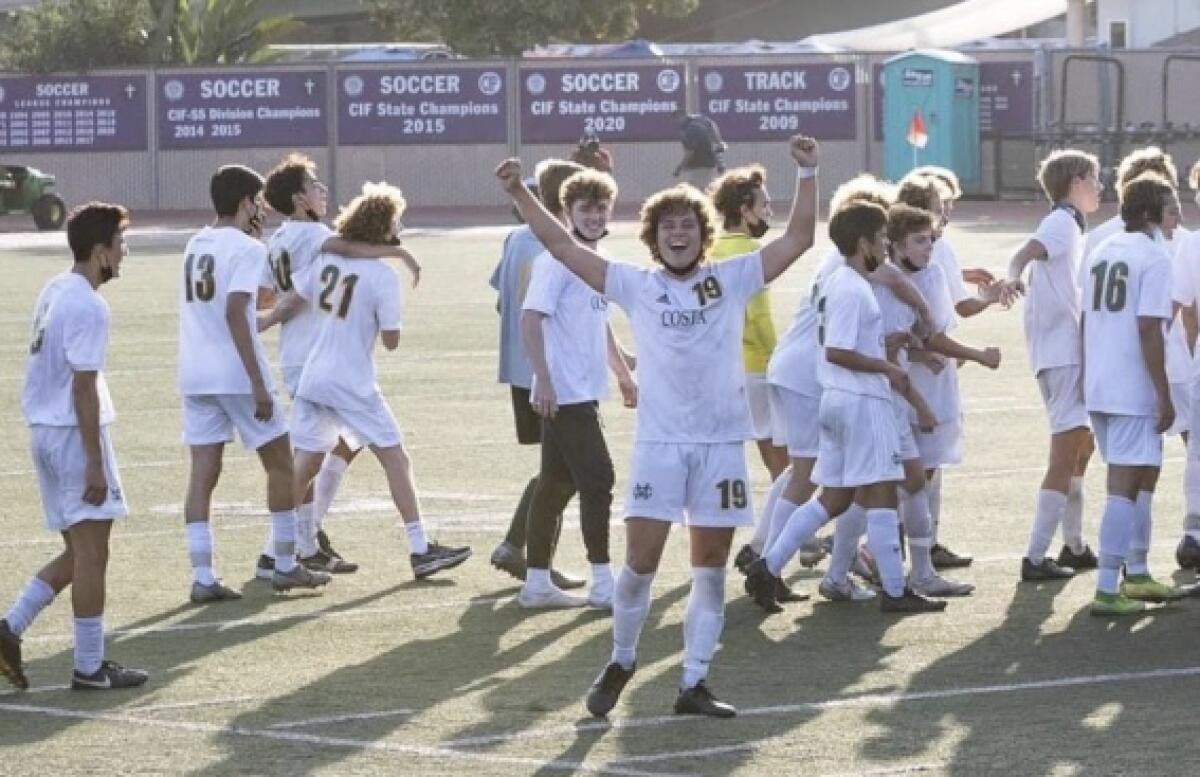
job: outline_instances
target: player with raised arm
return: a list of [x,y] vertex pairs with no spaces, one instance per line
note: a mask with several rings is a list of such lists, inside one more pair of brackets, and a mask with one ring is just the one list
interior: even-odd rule
[[70,270],[56,275],[43,288],[36,302],[21,409],[30,429],[32,453],[48,529],[61,534],[66,548],[38,571],[0,622],[0,671],[17,689],[28,689],[21,653],[21,636],[62,590],[70,585],[74,624],[74,663],[71,688],[77,690],[130,688],[145,684],[149,675],[105,659],[103,617],[106,600],[106,576],[112,522],[128,515],[109,429],[115,415],[104,374],[111,322],[110,307],[96,289],[119,275],[126,248],[123,236],[130,217],[122,206],[91,202],[74,210],[66,220],[67,239],[75,262]]
[[735,708],[717,700],[704,683],[724,624],[725,566],[735,528],[753,522],[744,446],[750,430],[741,365],[741,338],[747,301],[812,246],[816,219],[816,142],[798,135],[788,144],[799,171],[791,213],[783,233],[756,253],[714,265],[706,261],[717,229],[711,203],[696,189],[683,185],[655,194],[643,206],[640,237],[659,267],[650,269],[608,260],[575,241],[563,225],[544,210],[522,184],[519,161],[507,160],[496,170],[503,186],[550,253],[593,288],[621,306],[629,316],[638,348],[639,398],[636,433],[626,505],[626,563],[618,575],[613,605],[613,655],[588,694],[586,707],[595,716],[607,715],[635,670],[638,638],[649,610],[651,587],[672,523],[688,525],[693,579],[684,622],[684,670],[675,713],[731,717]]
[[[427,537],[402,433],[377,383],[374,352],[377,339],[390,352],[398,347],[401,324],[401,293],[398,275],[386,262],[353,260],[322,252],[306,273],[295,276],[294,290],[314,307],[317,317],[313,342],[301,374],[293,407],[292,434],[296,452],[294,494],[298,500],[308,491],[325,458],[342,437],[359,446],[368,445],[385,470],[392,498],[404,522],[413,574],[418,580],[463,563],[472,554],[469,547],[443,547]],[[406,202],[398,189],[381,183],[364,185],[362,192],[336,217],[335,228],[344,241],[378,245],[395,241]]]
[[257,332],[255,307],[259,289],[269,274],[266,248],[259,240],[264,212],[262,176],[245,166],[221,166],[211,179],[210,192],[217,219],[189,240],[181,270],[178,386],[183,399],[184,443],[189,446],[191,466],[184,511],[187,544],[193,572],[191,602],[201,604],[241,598],[241,593],[222,584],[215,574],[213,534],[211,528],[211,499],[219,478],[225,445],[233,440],[235,431],[246,448],[257,452],[267,476],[267,498],[276,555],[272,584],[277,591],[324,586],[331,580],[326,572],[312,571],[295,562],[296,513],[292,490],[292,455],[283,414],[275,399],[269,365]]

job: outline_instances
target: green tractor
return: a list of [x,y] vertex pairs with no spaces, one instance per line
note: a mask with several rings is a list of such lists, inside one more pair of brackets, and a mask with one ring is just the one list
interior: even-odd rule
[[38,230],[56,230],[61,228],[66,218],[67,212],[65,201],[52,190],[55,184],[55,177],[31,167],[9,165],[0,167],[0,214],[17,213],[30,213]]

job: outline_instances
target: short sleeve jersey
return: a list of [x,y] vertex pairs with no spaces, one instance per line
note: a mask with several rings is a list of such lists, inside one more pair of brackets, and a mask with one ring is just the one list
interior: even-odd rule
[[[273,283],[277,292],[285,293],[293,290],[297,277],[307,273],[324,244],[334,233],[328,226],[320,222],[294,220],[288,219],[272,235],[268,242],[268,257]],[[280,366],[286,369],[303,366],[312,344],[317,323],[317,317],[310,304],[282,324],[279,338]]]
[[1171,317],[1171,260],[1163,244],[1142,232],[1122,232],[1102,242],[1090,256],[1087,285],[1084,290],[1084,338],[1086,353],[1085,397],[1088,411],[1111,414],[1146,416],[1155,414],[1157,396],[1144,361],[1138,330],[1138,318],[1162,319],[1164,330]]
[[811,280],[807,294],[802,299],[789,327],[782,336],[768,367],[768,382],[812,399],[820,399],[822,390],[818,375],[818,366],[824,359],[822,347],[818,339],[819,309],[826,283],[834,272],[845,264],[845,260],[837,250],[833,249],[825,258]]
[[[546,359],[558,404],[567,405],[601,400],[608,395],[607,365],[607,338],[608,304],[603,295],[597,293],[546,251],[534,261],[532,276],[522,309],[544,314],[543,327]],[[536,388],[538,378],[535,374],[530,388]]]
[[532,384],[532,373],[520,333],[520,320],[523,302],[531,277],[533,260],[546,250],[527,226],[521,226],[511,231],[505,241],[502,256],[490,280],[490,286],[498,292],[500,327],[498,382],[528,389]]
[[[765,373],[777,340],[771,306],[769,289],[765,289],[752,297],[747,306],[743,342],[744,367],[747,373],[760,374]],[[724,233],[716,240],[709,258],[714,262],[751,253],[760,249],[761,241],[746,235],[734,233]]]
[[[1192,369],[1192,355],[1187,346],[1186,335],[1180,316],[1176,315],[1172,319],[1167,335],[1166,350],[1166,370],[1169,382],[1182,384],[1189,382]],[[1181,248],[1192,232],[1182,227],[1176,227],[1173,237],[1164,244],[1172,260],[1172,295],[1174,299],[1176,290],[1186,286],[1189,270],[1185,261],[1181,256]]]
[[317,319],[315,338],[301,375],[297,396],[314,403],[345,409],[367,409],[379,391],[374,356],[377,334],[382,331],[397,331],[401,329],[402,297],[400,281],[396,271],[384,261],[351,260],[334,254],[319,254],[310,272],[304,274],[296,291],[313,306]]
[[[869,282],[850,266],[844,264],[830,276],[823,293],[823,310],[819,308],[818,327],[818,338],[823,349],[831,348],[856,352],[864,356],[882,360],[886,358],[881,311]],[[819,367],[819,376],[823,389],[841,391],[862,396],[870,396],[886,399],[891,399],[891,387],[885,375],[850,370],[822,358]]]
[[934,243],[930,263],[939,267],[946,284],[948,294],[953,306],[972,297],[962,278],[961,264],[956,252],[950,242],[943,236]]
[[25,381],[22,396],[22,412],[28,425],[70,427],[78,425],[73,396],[73,379],[76,372],[98,372],[97,389],[100,411],[99,421],[102,426],[113,422],[115,415],[108,387],[103,374],[110,329],[110,311],[107,303],[93,288],[85,276],[69,271],[53,277],[43,288],[36,303],[32,327]]
[[[962,411],[957,370],[952,362],[936,373],[923,363],[917,362],[910,365],[908,371],[911,383],[933,412],[939,424],[959,421]],[[925,268],[908,276],[926,302],[932,317],[931,323],[934,331],[944,333],[951,331],[957,325],[953,304],[941,267],[932,263]],[[917,415],[912,411],[910,418],[915,424]]]
[[635,438],[642,442],[687,443],[718,443],[742,441],[753,437],[741,360],[741,342],[746,303],[765,286],[761,256],[756,253],[714,264],[704,263],[689,278],[677,279],[661,268],[652,269],[616,262],[608,265],[605,296],[627,311],[638,352],[639,393]]
[[266,246],[232,227],[206,227],[188,242],[180,269],[179,288],[180,329],[178,387],[182,395],[252,394],[251,383],[236,349],[226,318],[226,308],[230,293],[246,293],[251,297],[246,316],[255,355],[268,390],[272,390],[272,379],[265,351],[256,331],[255,313],[258,290],[268,275]]
[[1079,327],[1080,305],[1077,275],[1084,248],[1083,234],[1070,211],[1057,207],[1044,217],[1032,238],[1045,248],[1046,258],[1033,261],[1024,311],[1024,326],[1029,360],[1035,375],[1045,369],[1080,364],[1081,348]]

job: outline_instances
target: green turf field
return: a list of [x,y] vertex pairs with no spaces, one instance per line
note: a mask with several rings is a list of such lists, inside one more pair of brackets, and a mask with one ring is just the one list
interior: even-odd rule
[[[959,327],[961,340],[1004,348],[1004,364],[997,374],[969,366],[962,373],[967,412],[967,461],[946,477],[943,539],[978,558],[966,575],[980,590],[941,614],[902,619],[880,615],[876,606],[802,602],[767,620],[742,594],[740,575],[730,573],[726,627],[709,684],[742,713],[727,722],[672,717],[689,574],[682,534],[671,540],[641,644],[640,668],[608,724],[588,719],[581,699],[611,650],[609,618],[587,610],[528,614],[514,604],[515,586],[486,562],[538,457],[514,443],[507,390],[495,384],[496,314],[488,282],[504,229],[487,228],[412,237],[409,245],[426,266],[422,285],[410,296],[400,350],[379,355],[381,383],[408,438],[426,516],[435,537],[474,546],[476,556],[460,569],[425,583],[412,582],[402,535],[378,465],[367,457],[353,465],[327,526],[343,553],[363,566],[317,595],[278,595],[249,578],[267,528],[262,471],[244,450],[230,447],[216,499],[217,573],[246,592],[245,600],[202,609],[186,604],[190,578],[180,510],[187,470],[175,386],[176,273],[183,236],[134,234],[122,278],[105,289],[114,318],[108,374],[119,415],[113,432],[132,516],[116,529],[109,576],[108,654],[153,675],[140,691],[93,695],[70,693],[71,627],[69,601],[59,600],[25,636],[31,692],[0,695],[0,774],[561,774],[578,772],[620,775],[733,774],[1192,774],[1196,766],[1190,737],[1200,679],[1199,602],[1187,601],[1126,622],[1090,618],[1091,575],[1064,585],[1017,585],[1017,572],[1048,441],[1040,401],[1024,359],[1019,310],[990,312]],[[19,237],[0,240],[0,423],[9,441],[0,457],[0,609],[60,544],[44,531],[19,403],[30,313],[39,286],[66,265],[64,250],[16,247]],[[1030,208],[989,204],[972,208],[951,233],[965,264],[999,268],[1029,225]],[[1170,576],[1182,509],[1182,445],[1172,439],[1156,509],[1159,523],[1151,562],[1159,575]],[[618,472],[618,512],[632,437],[632,414],[610,401],[604,417]],[[775,313],[781,332],[826,240],[774,287]],[[569,513],[559,556],[560,567],[586,571],[576,518]],[[1087,480],[1087,526],[1095,536],[1104,474],[1096,465]],[[608,241],[612,254],[642,257],[627,222]],[[796,586],[815,595],[817,577],[797,569]],[[765,472],[752,455],[757,495],[766,488]],[[614,558],[621,558],[624,532],[614,520]]]

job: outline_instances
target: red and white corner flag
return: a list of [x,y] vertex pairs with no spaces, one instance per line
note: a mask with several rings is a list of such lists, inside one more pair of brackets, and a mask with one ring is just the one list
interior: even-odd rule
[[920,109],[918,107],[915,111],[909,125],[906,137],[908,143],[916,149],[925,149],[929,139],[924,118]]

